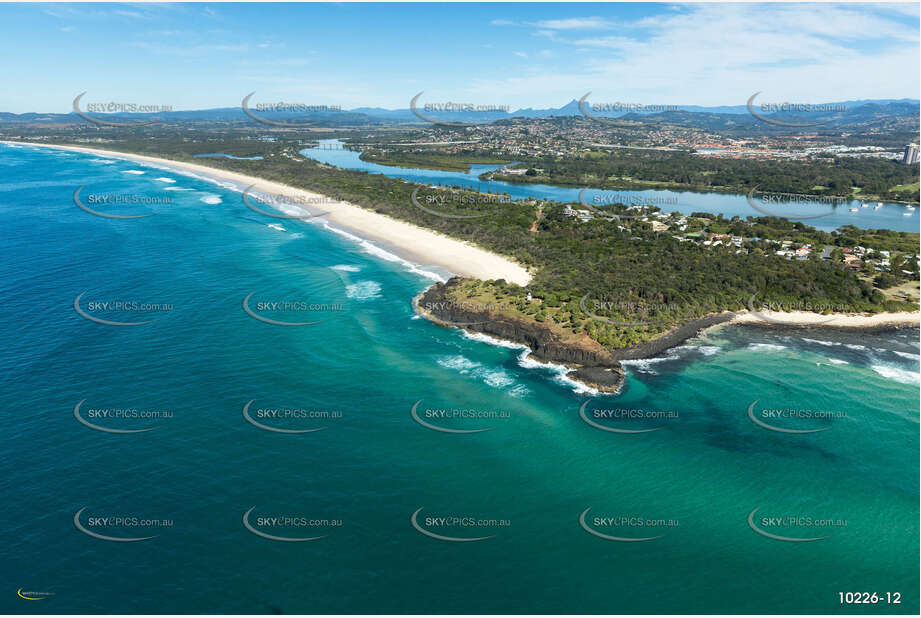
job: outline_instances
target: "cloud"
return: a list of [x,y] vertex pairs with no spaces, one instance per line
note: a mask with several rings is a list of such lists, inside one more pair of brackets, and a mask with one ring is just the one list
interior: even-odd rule
[[517,56],[523,58],[528,58],[528,56],[526,53],[519,51],[515,51],[512,53]]
[[585,18],[571,18],[539,21],[531,24],[541,29],[560,30],[575,30],[598,29],[606,29],[612,27],[612,23],[599,17],[589,17]]
[[859,5],[706,4],[685,6],[681,12],[669,11],[619,24],[616,36],[571,36],[576,30],[548,29],[551,22],[573,26],[589,18],[538,22],[546,28],[534,33],[553,43],[557,56],[569,56],[571,63],[563,67],[470,82],[473,97],[497,91],[515,93],[521,107],[538,106],[579,97],[591,90],[599,101],[626,101],[656,104],[742,105],[755,91],[764,91],[765,100],[823,102],[865,98],[918,97],[919,85],[919,43],[917,19],[885,6]]

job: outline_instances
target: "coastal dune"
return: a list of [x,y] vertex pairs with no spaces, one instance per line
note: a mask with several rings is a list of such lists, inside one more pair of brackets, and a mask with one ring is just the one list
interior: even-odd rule
[[511,260],[462,241],[341,201],[334,201],[322,195],[244,174],[192,163],[80,146],[69,146],[27,142],[6,142],[2,143],[59,149],[164,166],[184,170],[249,186],[260,192],[286,198],[297,203],[322,204],[322,210],[329,213],[327,218],[330,223],[366,239],[380,241],[388,244],[409,261],[437,266],[456,274],[477,279],[502,279],[523,286],[531,280],[531,276],[525,268]]

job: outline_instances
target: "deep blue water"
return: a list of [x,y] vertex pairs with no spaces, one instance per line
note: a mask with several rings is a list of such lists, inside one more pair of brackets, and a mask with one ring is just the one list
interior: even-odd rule
[[[1,610],[14,613],[635,612],[868,612],[865,606],[840,606],[838,591],[900,591],[903,603],[883,611],[918,612],[919,331],[871,335],[722,328],[655,359],[629,363],[626,389],[617,397],[588,397],[552,369],[535,367],[523,350],[490,344],[415,318],[409,301],[437,276],[316,223],[273,220],[245,208],[235,188],[165,169],[84,154],[0,145],[0,377],[8,429],[0,435],[3,545]],[[646,425],[656,432],[628,435],[599,430],[579,417],[584,402],[590,415],[602,408],[678,414]],[[844,412],[834,419],[770,419],[780,427],[825,430],[796,436],[763,429],[746,414],[756,399],[756,410],[788,409]],[[103,194],[172,200],[95,207],[110,214],[157,214],[127,221],[97,217],[76,207],[73,193],[81,185],[84,203]],[[746,520],[756,508],[758,526],[781,536],[829,536],[814,542],[781,542],[756,533]],[[775,526],[761,517],[817,517],[847,524]],[[460,435],[426,429],[410,416],[414,403],[429,422],[447,428],[492,430]],[[246,529],[242,518],[248,511],[255,530],[278,537],[325,537],[304,543],[269,540]],[[599,533],[656,540],[624,543],[595,536],[580,526],[579,517],[588,508],[587,525]],[[446,537],[493,537],[473,542],[439,541],[413,528],[410,518],[417,510],[420,528]],[[264,318],[317,324],[281,327],[252,318],[241,307],[250,293],[250,307]],[[80,316],[73,305],[80,293],[79,309],[95,319],[151,322],[140,326],[110,326]],[[439,409],[477,411],[489,418],[438,419]],[[101,415],[115,410],[171,413],[155,419]],[[252,420],[277,429],[321,431],[290,435],[257,427],[242,416],[249,401]],[[88,532],[121,538],[156,537],[138,542],[104,541],[77,529],[76,521]],[[75,419],[79,415],[100,428],[148,431],[120,435],[93,429]],[[38,602],[17,598],[19,590],[51,594]],[[440,518],[474,518],[474,525],[441,525]],[[599,420],[616,428],[636,427],[637,420]],[[279,419],[259,410],[299,411]],[[262,304],[288,301],[287,311]]]

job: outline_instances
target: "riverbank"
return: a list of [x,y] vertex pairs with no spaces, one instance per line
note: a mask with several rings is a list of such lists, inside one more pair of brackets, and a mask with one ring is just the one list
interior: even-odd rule
[[188,162],[81,146],[11,141],[1,143],[64,150],[157,165],[207,176],[214,179],[226,180],[262,193],[270,195],[294,204],[310,204],[327,213],[326,219],[337,227],[368,240],[384,242],[407,260],[425,265],[434,265],[456,274],[479,279],[502,279],[524,286],[530,281],[531,276],[526,269],[509,259],[462,241],[456,240],[435,232],[367,210],[346,202],[332,200],[322,195],[253,176]]

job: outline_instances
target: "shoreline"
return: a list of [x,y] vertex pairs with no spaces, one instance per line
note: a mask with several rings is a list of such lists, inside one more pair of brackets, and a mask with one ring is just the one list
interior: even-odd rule
[[261,193],[287,198],[298,204],[318,204],[327,212],[326,219],[344,231],[365,240],[385,243],[387,250],[393,249],[397,256],[422,267],[435,266],[448,272],[478,279],[502,279],[524,286],[531,280],[531,276],[525,268],[509,259],[473,245],[342,201],[334,201],[320,194],[237,172],[181,161],[81,146],[2,140],[0,143],[63,150],[144,163],[149,163],[238,183],[244,187],[250,186]]
[[[570,370],[564,374],[567,379],[599,394],[621,394],[626,378],[621,361],[645,360],[656,358],[688,340],[727,325],[798,331],[817,329],[857,332],[878,332],[921,327],[921,312],[882,313],[873,315],[845,314],[817,314],[808,312],[744,311],[728,311],[706,315],[671,329],[655,339],[620,349],[608,350],[593,341],[563,343],[555,337],[552,330],[544,325],[519,318],[507,319],[489,312],[463,309],[444,295],[445,288],[452,285],[450,281],[446,284],[435,284],[414,298],[412,304],[416,314],[442,327],[459,329],[468,333],[485,335],[496,340],[526,348],[536,361],[562,366]],[[424,308],[421,301],[427,301]]]

